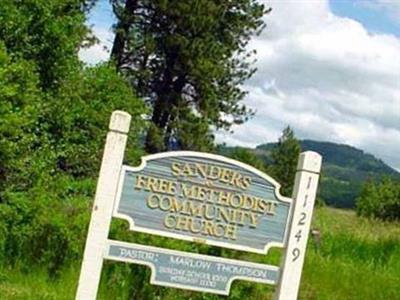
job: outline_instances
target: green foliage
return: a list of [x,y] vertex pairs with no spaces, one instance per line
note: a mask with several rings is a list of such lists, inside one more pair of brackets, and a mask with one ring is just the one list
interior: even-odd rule
[[82,234],[87,226],[89,205],[88,197],[93,191],[93,183],[86,181],[77,182],[67,176],[57,176],[47,185],[43,184],[30,190],[29,193],[17,192],[6,192],[5,201],[0,207],[1,223],[5,231],[1,243],[3,257],[8,264],[15,265],[16,263],[29,266],[36,265],[45,266],[51,276],[57,275],[62,266],[67,262],[80,257],[83,243],[85,238]]
[[145,128],[141,115],[146,112],[143,102],[138,99],[127,82],[117,73],[114,67],[106,64],[84,69],[78,58],[79,47],[87,37],[84,13],[93,1],[63,0],[49,0],[7,1],[2,2],[0,13],[0,231],[0,264],[45,267],[49,275],[57,276],[65,265],[81,257],[94,189],[96,175],[100,165],[101,156],[110,115],[114,109],[124,110],[132,114],[132,128],[125,160],[135,164],[141,152],[137,145],[139,136]]
[[[305,140],[301,142],[302,149],[316,151],[322,155],[328,163],[344,168],[352,168],[361,171],[380,173],[388,173],[394,174],[396,170],[394,170],[380,160],[369,154],[361,150],[348,145],[338,144],[327,142],[320,142],[308,140]],[[364,174],[362,178],[366,178]]]
[[[302,140],[300,143],[302,151],[314,151],[320,153],[323,158],[319,192],[319,196],[323,199],[326,204],[337,207],[348,208],[355,208],[355,200],[361,192],[361,188],[364,182],[369,179],[380,180],[387,175],[395,180],[400,180],[400,174],[380,160],[373,156],[351,146],[332,143],[307,140]],[[271,151],[275,146],[274,142],[257,146],[254,151],[267,165],[271,163]]]
[[[132,127],[137,129],[131,131],[129,149],[125,158],[133,163],[140,157],[140,152],[135,146],[138,142],[138,135],[143,129],[141,115],[144,111],[143,104],[133,94],[126,82],[111,68],[105,65],[95,67],[76,71],[74,78],[67,80],[59,87],[57,96],[42,95],[49,102],[43,103],[44,110],[37,112],[38,118],[33,124],[37,125],[34,138],[41,143],[37,145],[30,144],[24,155],[29,156],[30,169],[20,167],[24,157],[14,152],[15,158],[10,163],[17,160],[19,168],[5,170],[10,184],[2,190],[3,202],[0,206],[0,227],[4,234],[0,242],[3,251],[1,255],[9,264],[18,261],[34,265],[47,265],[49,274],[56,275],[65,263],[80,258],[88,220],[90,203],[89,199],[93,197],[95,177],[99,168],[109,117],[113,109],[124,109],[132,114]],[[31,183],[21,186],[21,181],[15,182],[11,180],[17,176]],[[9,118],[15,117],[11,112]]]
[[[356,200],[360,193],[363,185],[369,178],[375,180],[381,180],[386,176],[397,182],[400,178],[400,174],[378,159],[373,156],[353,147],[331,143],[306,140],[300,141],[302,151],[315,151],[323,155],[323,160],[318,197],[325,203],[331,206],[346,208],[354,208]],[[255,149],[243,148],[245,150],[253,154],[264,163],[267,173],[273,174],[272,166],[273,160],[271,155],[272,151],[277,145],[276,143],[258,145]],[[237,148],[220,145],[217,149],[217,152],[222,155],[231,156],[231,153]]]
[[48,90],[57,87],[69,74],[75,70],[80,63],[77,54],[81,45],[85,42],[89,42],[90,37],[88,27],[84,24],[85,16],[83,8],[86,4],[89,5],[93,1],[77,0],[28,0],[24,1],[6,0],[1,1],[0,20],[0,40],[3,41],[8,51],[16,58],[32,61],[36,66],[40,80],[40,86],[44,89]]
[[140,153],[137,146],[138,136],[143,130],[143,121],[141,116],[145,111],[143,103],[133,94],[129,86],[116,72],[114,68],[105,64],[75,72],[74,76],[65,80],[58,90],[57,97],[49,101],[41,115],[42,130],[52,156],[54,156],[56,168],[79,177],[94,176],[97,172],[102,152],[108,122],[112,111],[117,109],[129,112],[132,116],[131,130],[126,158],[131,161],[136,161]]
[[[133,117],[125,158],[128,163],[135,165],[142,153],[138,141],[146,128],[141,116],[147,112],[142,101],[138,99],[131,86],[108,64],[85,68],[80,63],[77,54],[80,45],[90,41],[89,31],[84,22],[84,14],[93,1],[73,0],[36,0],[18,1],[4,0],[0,12],[0,276],[0,296],[9,299],[72,299],[75,291],[90,212],[107,126],[111,111],[117,109],[128,111]],[[161,119],[167,117],[165,127],[156,122],[148,130],[154,133],[157,148],[182,148],[202,150],[213,149],[213,138],[209,127],[228,128],[230,124],[243,122],[248,112],[239,102],[244,92],[237,86],[253,72],[245,60],[240,60],[245,54],[245,45],[251,33],[259,29],[263,7],[250,0],[221,4],[203,0],[193,5],[177,1],[151,1],[156,13],[147,10],[142,12],[153,17],[151,26],[163,24],[160,36],[152,26],[149,31],[130,38],[132,42],[124,48],[139,59],[140,64],[126,68],[120,67],[153,107],[153,121],[156,105],[160,105]],[[148,268],[119,263],[106,263],[103,273],[99,299],[220,299],[225,297],[152,286],[149,284],[150,272]],[[331,259],[350,264],[354,270],[360,261],[369,263],[362,271],[366,273],[379,269],[381,263],[391,275],[398,274],[390,268],[396,266],[397,243],[385,238],[376,243],[369,240],[359,240],[352,236],[333,234],[328,235],[319,252],[310,252],[307,261],[328,265]],[[193,252],[274,264],[279,264],[281,252],[275,249],[268,257],[130,232],[126,222],[114,222],[110,234],[112,238]],[[268,299],[272,295],[273,287],[241,281],[233,283],[230,299]],[[232,152],[232,157],[262,169],[264,164],[250,151],[239,148]],[[335,238],[342,247],[349,245],[363,254],[347,255],[335,246]],[[317,298],[324,293],[306,287],[303,292],[306,299]],[[393,300],[390,282],[382,279],[380,283],[385,287],[384,296]],[[314,273],[305,271],[306,282]],[[153,86],[159,89],[153,94],[148,92]]]
[[251,113],[240,101],[246,95],[240,85],[255,72],[251,64],[251,53],[247,51],[246,46],[251,36],[259,32],[263,27],[262,16],[265,12],[264,6],[253,0],[238,0],[226,2],[218,2],[210,0],[182,1],[161,0],[153,1],[121,0],[111,0],[117,17],[116,34],[112,51],[112,57],[118,67],[130,80],[134,88],[152,107],[152,121],[154,128],[150,128],[146,141],[146,147],[148,152],[157,152],[177,147],[183,149],[204,149],[212,145],[213,139],[210,129],[229,129],[230,125],[244,122]]
[[[389,223],[356,216],[354,212],[328,208],[318,208],[315,213],[312,226],[321,230],[321,241],[319,249],[311,237],[308,245],[302,277],[299,300],[337,299],[366,300],[399,300],[398,286],[400,285],[400,223]],[[149,285],[150,275],[149,268],[115,262],[106,262],[103,270],[98,299],[132,299],[194,300],[229,299],[249,299],[272,300],[276,287],[239,280],[233,282],[229,297],[215,295]],[[48,280],[47,273],[39,269],[30,267],[26,270],[16,267],[12,268],[0,267],[0,294],[6,299],[24,299],[37,300],[50,299],[65,300],[74,298],[80,267],[79,263],[74,263],[62,270],[57,280]],[[241,255],[241,259],[278,265],[281,258],[276,248],[266,256],[233,251]],[[137,285],[140,280],[147,283],[145,287]],[[142,235],[144,243],[149,235]],[[268,260],[271,256],[275,256],[274,261]],[[178,242],[185,245],[190,243]]]
[[292,193],[298,158],[301,150],[299,141],[295,138],[293,130],[288,126],[283,130],[281,138],[280,137],[278,142],[272,150],[271,155],[273,162],[270,168],[271,175],[281,184],[281,193],[282,195],[290,197]]
[[24,186],[26,182],[22,182],[19,174],[19,170],[26,167],[29,160],[29,151],[32,145],[35,141],[34,128],[37,115],[37,110],[40,103],[40,92],[37,87],[38,81],[38,77],[34,70],[34,66],[30,63],[24,60],[13,62],[10,57],[6,52],[4,45],[0,41],[0,102],[1,100],[0,111],[0,193],[7,186],[18,182],[19,186]]
[[365,182],[356,203],[357,204],[356,208],[359,215],[386,220],[400,220],[400,187],[399,182],[392,181],[390,178],[384,178],[381,182],[377,183],[370,181]]
[[304,151],[309,150],[319,152],[323,157],[322,175],[320,189],[320,196],[325,200],[327,204],[332,205],[337,207],[352,208],[356,207],[356,199],[359,195],[364,182],[370,179],[379,180],[386,176],[400,179],[400,175],[395,170],[391,168],[382,161],[369,154],[350,146],[324,142],[319,142],[306,140],[301,142],[301,146]]
[[249,149],[241,147],[227,148],[223,146],[219,146],[216,151],[221,154],[252,166],[261,171],[265,172],[266,170],[266,166],[264,162],[253,152]]

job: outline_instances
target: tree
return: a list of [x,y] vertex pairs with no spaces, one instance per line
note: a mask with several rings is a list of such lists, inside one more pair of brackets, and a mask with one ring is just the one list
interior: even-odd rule
[[95,184],[111,111],[119,108],[130,113],[134,130],[130,131],[125,159],[132,164],[138,157],[138,147],[134,147],[145,123],[140,115],[145,113],[143,102],[137,98],[130,85],[116,70],[114,66],[106,64],[86,68],[79,60],[78,53],[80,47],[87,39],[88,30],[85,24],[85,11],[90,1],[76,0],[36,0],[16,1],[6,0],[1,2],[0,17],[0,249],[0,264],[12,264],[18,261],[26,265],[39,264],[55,276],[67,261],[80,258],[89,216],[88,206],[93,198]]
[[356,209],[358,215],[386,220],[400,220],[400,185],[388,177],[377,183],[371,180],[366,181],[363,186],[360,194],[356,201]]
[[265,170],[265,165],[263,161],[252,151],[249,149],[240,147],[236,147],[226,154],[229,156],[229,157],[247,164],[252,166],[257,169],[264,172]]
[[167,0],[155,0],[151,1],[139,0],[111,0],[117,19],[116,34],[111,55],[119,70],[129,78],[138,94],[150,105],[152,126],[149,128],[146,139],[146,147],[149,152],[156,152],[177,147],[183,149],[199,149],[210,148],[213,144],[214,138],[211,132],[214,129],[229,129],[232,124],[241,124],[252,114],[240,101],[246,95],[240,85],[255,72],[250,60],[252,52],[247,51],[246,46],[252,35],[259,33],[263,26],[261,18],[266,11],[262,5],[253,0],[218,1],[212,0],[179,1]]
[[80,64],[78,56],[78,52],[81,46],[85,44],[90,44],[93,39],[88,28],[85,23],[85,13],[93,4],[95,0],[31,0],[25,1],[5,0],[1,2],[0,17],[0,40],[2,40],[8,52],[13,54],[13,56],[34,62],[38,72],[40,80],[40,86],[46,90],[51,90],[58,86],[68,74],[73,73],[74,69]]
[[281,194],[287,196],[291,196],[296,170],[298,158],[301,150],[300,143],[295,137],[293,130],[288,125],[283,131],[281,136],[277,144],[272,150],[271,154],[273,161],[270,171],[275,178],[281,185]]
[[18,184],[21,187],[25,187],[26,182],[20,177],[21,171],[30,158],[30,152],[32,144],[36,142],[34,128],[36,124],[41,94],[37,86],[39,81],[38,76],[34,71],[34,64],[22,59],[13,62],[10,56],[6,51],[3,43],[0,42],[0,102],[1,100],[0,112],[0,203],[2,198],[2,192],[6,187]]

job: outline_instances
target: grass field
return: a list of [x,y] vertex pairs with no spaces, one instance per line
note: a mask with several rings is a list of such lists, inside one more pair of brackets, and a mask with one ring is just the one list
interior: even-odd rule
[[[321,230],[321,242],[319,248],[311,237],[309,242],[303,274],[301,287],[300,298],[310,300],[314,299],[367,300],[393,300],[400,299],[400,223],[386,223],[357,217],[353,212],[323,207],[316,209],[312,227]],[[64,270],[58,279],[49,279],[44,271],[40,269],[31,270],[21,267],[10,269],[4,267],[0,269],[0,299],[30,299],[34,300],[61,299],[74,299],[79,270],[79,262]],[[107,272],[117,264],[107,263],[103,272],[102,282],[100,288],[99,299],[131,299],[132,280],[123,277],[119,278],[107,279]],[[240,299],[238,290],[249,289],[248,299],[272,299],[274,287],[259,284],[243,282],[235,282],[232,287],[230,299]],[[222,297],[163,288],[152,286],[152,289],[160,290],[160,296],[156,299],[223,299],[227,297]],[[244,255],[240,257],[250,260],[267,262],[276,264],[280,259],[280,251],[275,250],[266,257],[258,255]],[[137,266],[137,271],[145,271],[144,267]]]

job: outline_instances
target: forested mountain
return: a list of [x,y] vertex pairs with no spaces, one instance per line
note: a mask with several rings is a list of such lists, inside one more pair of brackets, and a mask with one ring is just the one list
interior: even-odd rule
[[[319,193],[319,197],[326,203],[335,207],[352,208],[355,206],[355,199],[359,194],[363,181],[370,179],[379,179],[388,176],[400,178],[400,173],[390,167],[381,160],[357,148],[347,145],[308,140],[299,141],[303,152],[309,150],[319,152],[323,157],[323,161]],[[271,151],[276,143],[268,143],[257,146],[255,149],[248,149],[255,154],[268,166],[272,162],[271,155]],[[235,147],[220,147],[219,152],[224,155],[228,155]]]

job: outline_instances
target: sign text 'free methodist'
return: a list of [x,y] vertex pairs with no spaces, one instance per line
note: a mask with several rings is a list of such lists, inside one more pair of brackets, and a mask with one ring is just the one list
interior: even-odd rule
[[128,220],[133,230],[224,247],[260,253],[266,253],[270,246],[283,246],[289,217],[290,199],[279,196],[277,192],[277,183],[266,175],[251,167],[220,156],[192,153],[172,152],[144,157],[139,167],[133,167],[123,166],[122,171],[114,216]]

